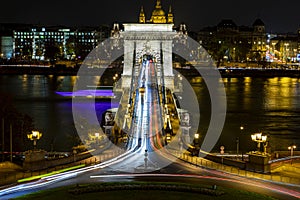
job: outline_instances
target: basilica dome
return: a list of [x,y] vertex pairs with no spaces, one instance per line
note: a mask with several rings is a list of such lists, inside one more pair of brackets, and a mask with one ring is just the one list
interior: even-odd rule
[[152,23],[157,24],[155,23],[163,24],[168,23],[172,24],[174,18],[172,13],[171,6],[170,6],[168,14],[166,15],[165,11],[162,9],[161,0],[156,0],[156,4],[155,8],[152,12],[151,18],[148,20],[146,20],[146,18],[143,7],[141,7],[141,9],[139,17],[139,21],[140,23],[144,23],[149,22],[147,23]]
[[152,15],[153,16],[165,16],[165,14],[164,10],[160,8],[157,8],[153,10]]

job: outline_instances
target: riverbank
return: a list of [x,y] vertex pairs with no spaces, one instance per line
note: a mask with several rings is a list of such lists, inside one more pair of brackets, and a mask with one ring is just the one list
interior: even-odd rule
[[[298,69],[262,68],[218,68],[219,73],[223,78],[227,78],[252,77],[267,77],[265,78],[274,77],[293,77],[300,78],[300,70]],[[28,66],[0,66],[0,75],[21,75],[25,74],[30,75],[45,75],[76,76],[80,67],[69,67],[61,66],[57,67],[43,66]],[[192,67],[190,68],[174,68],[174,71],[177,72],[186,77],[192,77],[204,75],[209,76],[212,71],[209,69],[201,68],[201,70]],[[117,67],[115,68],[87,68],[84,72],[80,72],[81,75],[95,75],[104,73],[113,75],[117,73],[118,74],[122,74],[123,68],[121,67]],[[201,73],[200,75],[199,70]]]
[[[253,77],[269,78],[278,77],[286,77],[299,78],[300,76],[300,70],[296,69],[272,69],[266,68],[268,69],[260,68],[218,68],[218,70],[222,78],[232,78]],[[213,71],[211,69],[207,69],[203,68],[199,69],[192,68],[188,69],[178,69],[180,68],[174,69],[174,70],[186,77],[192,77],[204,75],[208,78]]]

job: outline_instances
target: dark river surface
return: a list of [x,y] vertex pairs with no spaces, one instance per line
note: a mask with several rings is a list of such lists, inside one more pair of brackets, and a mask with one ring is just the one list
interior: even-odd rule
[[[267,78],[226,78],[222,79],[226,91],[227,105],[226,121],[221,135],[213,151],[219,151],[220,146],[225,146],[225,151],[234,151],[236,148],[236,138],[239,137],[240,151],[255,150],[256,144],[252,141],[250,135],[256,132],[262,132],[268,135],[272,150],[286,150],[291,144],[295,144],[300,147],[300,79],[296,78],[283,77]],[[76,130],[73,125],[72,106],[72,100],[63,98],[55,93],[57,91],[72,91],[76,76],[55,76],[33,75],[2,75],[0,78],[0,92],[8,93],[13,96],[14,104],[20,111],[29,115],[34,119],[35,127],[43,132],[43,137],[38,143],[39,147],[47,150],[62,151],[69,151],[75,143]],[[203,132],[209,121],[210,106],[204,102],[209,102],[209,96],[202,78],[197,78],[192,85],[200,105],[201,117],[199,132]],[[97,114],[100,120],[103,112],[112,106],[110,100],[96,100],[96,106]],[[240,126],[244,126],[244,130],[240,131]]]

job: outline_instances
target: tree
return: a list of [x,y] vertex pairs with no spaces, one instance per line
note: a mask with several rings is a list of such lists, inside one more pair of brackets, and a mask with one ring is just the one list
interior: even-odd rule
[[51,63],[51,64],[55,64],[55,61],[58,56],[60,56],[60,49],[58,45],[53,41],[48,42],[45,46],[45,58],[49,59]]
[[27,146],[28,148],[27,134],[31,132],[34,128],[33,120],[29,115],[21,113],[21,112],[17,110],[13,104],[13,102],[11,96],[4,94],[0,94],[0,107],[2,108],[0,112],[0,117],[2,122],[4,122],[4,129],[3,128],[3,123],[1,123],[0,128],[1,126],[1,131],[4,130],[4,137],[4,138],[0,137],[2,142],[4,139],[4,147],[1,141],[1,149],[1,150],[8,151],[10,150],[10,125],[12,128],[12,132],[13,140],[12,138],[13,146],[13,151],[24,151],[28,149]]
[[71,37],[67,39],[66,42],[66,54],[72,58],[74,56],[76,56],[75,47],[75,40],[74,36],[69,36]]

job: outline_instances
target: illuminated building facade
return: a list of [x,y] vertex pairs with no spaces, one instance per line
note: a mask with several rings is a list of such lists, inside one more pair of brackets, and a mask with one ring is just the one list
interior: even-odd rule
[[234,61],[238,62],[243,61],[259,61],[264,60],[266,53],[267,36],[264,23],[259,19],[255,20],[255,21],[251,27],[245,26],[238,26],[232,21],[234,20],[226,19],[220,22],[217,26],[211,27],[207,27],[198,32],[198,40],[208,51],[216,60],[230,61]]
[[18,24],[0,24],[0,59],[9,59],[13,57],[13,43],[12,32],[13,28],[18,27]]
[[6,59],[13,58],[23,60],[41,60],[64,59],[83,59],[92,49],[96,47],[98,43],[109,37],[109,27],[89,27],[77,28],[55,27],[41,27],[29,25],[26,25],[22,27],[16,27],[10,30],[10,33],[5,35],[1,34],[1,57]]
[[14,46],[14,57],[29,58],[38,60],[42,60],[56,58],[67,59],[84,58],[92,49],[96,47],[99,42],[107,38],[107,33],[98,30],[93,28],[72,29],[68,28],[61,28],[51,27],[49,28],[32,28],[29,30],[16,30],[13,32]]
[[265,25],[264,22],[260,19],[256,19],[252,26],[253,27],[252,38],[252,46],[251,50],[252,58],[254,57],[254,59],[258,60],[264,58],[266,55],[267,33],[266,35]]
[[0,48],[1,55],[0,53],[0,58],[7,59],[8,59],[12,58],[13,54],[13,40],[11,36],[0,36],[0,42],[1,50]]
[[283,34],[279,35],[278,35],[270,40],[270,44],[266,46],[269,47],[270,51],[270,61],[272,61],[282,63],[294,62],[298,62],[297,57],[299,53],[298,48],[299,43],[298,42],[298,36],[295,34]]

